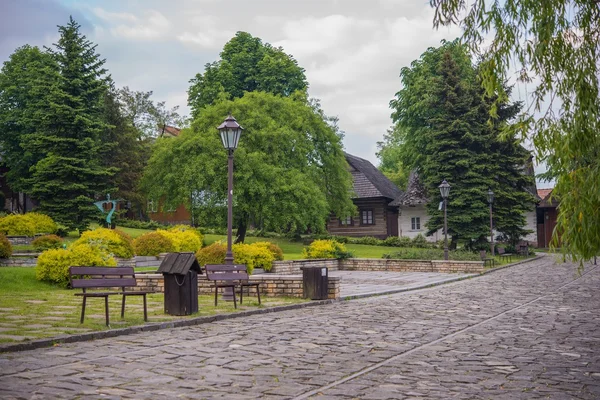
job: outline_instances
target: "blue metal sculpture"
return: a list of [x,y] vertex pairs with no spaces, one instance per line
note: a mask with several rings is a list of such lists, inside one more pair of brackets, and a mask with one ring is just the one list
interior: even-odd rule
[[[107,194],[107,199],[102,201],[98,201],[94,203],[103,214],[107,212],[106,218],[107,226],[110,227],[111,225],[111,220],[112,216],[116,209],[117,203],[122,200],[119,199],[113,200],[110,199],[110,194]],[[106,205],[107,204],[112,204],[111,208],[108,212],[104,210],[104,205]]]

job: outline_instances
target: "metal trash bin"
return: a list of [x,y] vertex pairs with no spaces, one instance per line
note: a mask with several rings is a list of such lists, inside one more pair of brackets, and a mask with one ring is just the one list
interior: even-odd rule
[[201,273],[201,268],[193,252],[185,253],[168,253],[157,271],[164,275],[164,313],[171,315],[188,315],[198,312],[198,274]]
[[328,267],[301,267],[303,274],[303,298],[309,298],[312,300],[324,300],[328,298]]

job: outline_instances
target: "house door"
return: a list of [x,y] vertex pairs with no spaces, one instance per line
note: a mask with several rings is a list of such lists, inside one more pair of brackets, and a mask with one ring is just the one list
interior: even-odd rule
[[399,235],[398,228],[398,212],[393,210],[388,209],[387,212],[387,235],[389,236],[393,236],[397,237]]
[[552,242],[552,237],[557,221],[557,213],[555,208],[550,208],[545,211],[544,215],[544,219],[545,243],[546,241],[545,247],[549,247],[551,240]]

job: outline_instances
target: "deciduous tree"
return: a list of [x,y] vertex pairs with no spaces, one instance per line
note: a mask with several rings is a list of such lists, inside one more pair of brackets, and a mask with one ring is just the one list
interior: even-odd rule
[[231,99],[243,97],[244,92],[261,91],[285,96],[289,96],[297,90],[306,90],[308,86],[304,73],[304,69],[298,66],[297,62],[292,56],[285,53],[282,48],[276,48],[245,32],[238,32],[224,47],[219,60],[212,63],[206,64],[204,73],[199,73],[191,80],[188,103],[192,110],[192,117],[196,117],[200,114],[200,110],[216,101],[220,93],[224,93],[227,98]]
[[[245,129],[234,158],[234,217],[238,232],[238,241],[243,241],[248,224],[252,223],[259,228],[284,232],[322,231],[326,220],[331,212],[340,215],[350,215],[354,210],[351,195],[351,177],[347,169],[339,137],[302,95],[286,98],[262,92],[251,92],[233,100],[221,100],[203,109],[201,117],[195,119],[190,129],[184,129],[179,137],[158,139],[144,177],[144,185],[150,196],[165,199],[167,205],[191,204],[191,197],[221,206],[226,204],[227,172],[227,152],[223,148],[217,128],[230,111]],[[190,187],[196,191],[196,196],[190,196]]]

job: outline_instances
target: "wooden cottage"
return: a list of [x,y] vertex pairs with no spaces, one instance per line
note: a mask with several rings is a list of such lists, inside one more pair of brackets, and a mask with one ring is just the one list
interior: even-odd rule
[[358,210],[357,215],[344,219],[340,219],[333,216],[328,220],[327,229],[330,234],[355,237],[368,236],[384,239],[389,236],[398,236],[398,208],[388,205],[393,200],[402,195],[402,191],[372,164],[367,160],[345,153],[349,168],[353,178],[353,184],[354,194],[353,201]]

